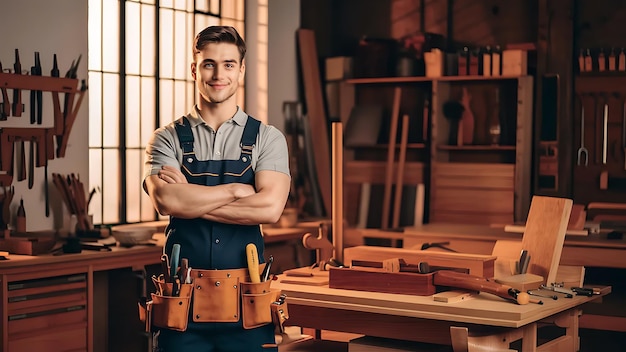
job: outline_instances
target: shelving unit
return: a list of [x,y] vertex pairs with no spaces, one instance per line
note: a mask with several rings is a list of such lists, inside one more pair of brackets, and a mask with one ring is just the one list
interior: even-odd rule
[[[430,222],[440,222],[474,224],[509,223],[524,221],[529,208],[531,193],[530,189],[532,140],[533,78],[529,76],[516,77],[444,77],[433,82],[433,100],[430,169],[431,182],[429,190],[430,204]],[[449,145],[451,123],[443,115],[443,105],[449,100],[457,99],[461,88],[467,89],[472,97],[471,108],[475,118],[474,142],[469,145]],[[499,144],[492,144],[488,132],[490,125],[495,123],[503,126]]]
[[[447,76],[438,78],[418,77],[360,78],[345,80],[355,88],[355,104],[382,104],[385,112],[377,145],[346,145],[344,181],[347,186],[347,206],[354,209],[347,209],[349,227],[364,214],[356,214],[357,204],[370,198],[362,199],[363,186],[380,185],[390,181],[384,176],[390,164],[393,168],[393,176],[397,173],[397,161],[389,162],[389,138],[393,111],[397,111],[399,121],[404,114],[409,114],[409,140],[406,146],[406,159],[402,180],[404,196],[420,184],[425,184],[424,213],[427,222],[443,222],[485,224],[524,221],[530,205],[531,155],[532,145],[533,76],[512,77]],[[460,100],[459,93],[464,86],[473,96],[472,110],[476,109],[474,140],[472,144],[454,145],[449,144],[451,124],[443,114],[443,105],[450,100]],[[504,126],[500,144],[491,145],[488,127],[491,119],[501,119],[510,126]],[[400,131],[393,147],[395,157],[399,154]],[[399,106],[394,108],[395,94],[400,91]],[[375,221],[368,221],[369,227],[387,227],[378,225]],[[403,130],[399,123],[398,131]],[[414,204],[402,204],[410,207]]]

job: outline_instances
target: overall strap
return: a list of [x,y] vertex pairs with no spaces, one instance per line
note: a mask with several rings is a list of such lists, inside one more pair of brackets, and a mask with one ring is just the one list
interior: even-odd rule
[[180,146],[184,154],[193,152],[193,144],[194,140],[190,124],[187,118],[184,115],[181,120],[183,124],[175,124],[175,129],[177,133],[180,142]]
[[260,121],[256,119],[249,115],[243,132],[240,144],[242,149],[242,153],[251,154],[253,148],[254,148],[256,141],[260,125]]

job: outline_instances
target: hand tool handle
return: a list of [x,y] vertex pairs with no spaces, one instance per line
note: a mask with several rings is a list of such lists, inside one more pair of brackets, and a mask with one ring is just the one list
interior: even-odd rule
[[271,267],[274,259],[273,256],[270,256],[261,274],[261,281],[266,281],[269,279]]
[[602,153],[602,164],[606,164],[607,162],[608,137],[608,120],[609,108],[607,103],[604,104],[603,117],[603,132]]
[[169,282],[169,260],[167,254],[162,254],[161,259],[161,266],[165,282]]
[[246,254],[249,273],[251,282],[254,283],[260,283],[259,265],[257,248],[254,243],[250,243],[246,245]]
[[481,277],[476,276],[452,271],[437,271],[434,275],[434,279],[433,280],[435,285],[453,287],[479,291],[490,293],[506,299],[514,301],[521,305],[529,303],[529,295],[525,292],[521,292],[512,288],[512,287],[494,282]]
[[173,244],[172,251],[170,257],[170,261],[169,274],[171,279],[175,279],[175,276],[177,276],[178,269],[180,257],[180,251],[181,247],[180,244],[176,243],[177,244]]

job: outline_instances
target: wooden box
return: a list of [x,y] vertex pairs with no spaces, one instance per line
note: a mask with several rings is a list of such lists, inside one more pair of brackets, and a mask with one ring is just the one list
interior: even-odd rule
[[0,250],[10,252],[11,254],[30,255],[37,255],[49,253],[56,243],[56,238],[28,238],[12,237],[10,238],[0,239]]
[[375,292],[429,296],[436,292],[433,282],[433,273],[424,274],[420,274],[408,272],[389,272],[374,268],[361,267],[357,268],[331,268],[329,271],[329,287],[333,288]]

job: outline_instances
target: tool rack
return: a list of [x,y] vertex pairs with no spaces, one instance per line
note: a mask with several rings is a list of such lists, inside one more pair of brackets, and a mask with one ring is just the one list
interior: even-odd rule
[[[37,159],[36,166],[47,166],[47,160],[64,157],[70,133],[78,111],[87,88],[84,79],[81,83],[75,78],[26,75],[0,72],[0,89],[5,90],[10,89],[19,91],[24,90],[50,92],[52,97],[53,105],[54,123],[53,127],[44,128],[40,127],[8,128],[0,128],[0,171],[6,172],[0,175],[0,187],[10,186],[13,181],[13,163],[14,143],[21,141],[36,143],[37,147]],[[64,93],[68,102],[67,111],[62,110],[60,102],[60,93]],[[56,152],[54,141],[56,136]],[[2,104],[9,104],[5,100]]]

